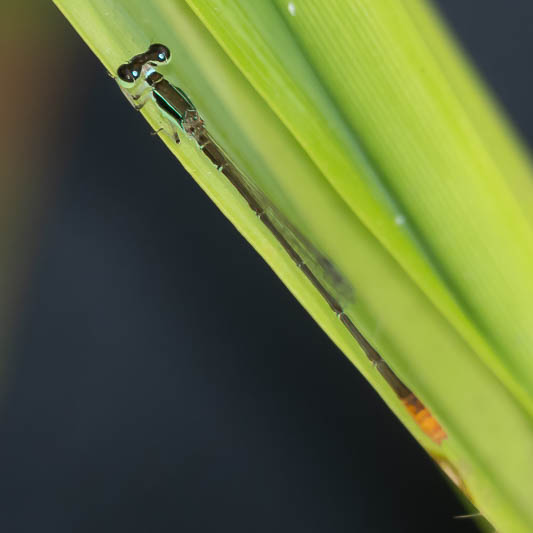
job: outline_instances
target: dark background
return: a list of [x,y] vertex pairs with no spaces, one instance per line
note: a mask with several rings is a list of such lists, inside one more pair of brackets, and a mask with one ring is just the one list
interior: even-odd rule
[[[13,84],[6,109],[13,122],[3,125],[4,142],[21,143],[6,154],[27,167],[29,224],[18,223],[17,242],[28,242],[25,259],[12,273],[19,313],[13,314],[0,423],[0,530],[7,532],[207,532],[353,532],[476,531],[472,521],[452,519],[464,510],[436,467],[369,386],[293,298],[267,266],[179,167],[160,141],[149,136],[149,127],[130,107],[93,55],[52,5],[43,2],[24,13],[29,22],[16,50],[25,58],[19,74],[32,82],[33,98],[26,98]],[[531,146],[533,142],[533,78],[531,64],[533,5],[529,0],[440,0],[441,8]]]

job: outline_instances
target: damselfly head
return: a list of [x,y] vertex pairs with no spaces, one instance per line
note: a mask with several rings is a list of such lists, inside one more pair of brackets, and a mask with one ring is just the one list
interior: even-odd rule
[[160,64],[166,64],[170,61],[171,55],[169,48],[162,44],[154,43],[149,47],[148,51],[144,54],[146,59],[150,62]]

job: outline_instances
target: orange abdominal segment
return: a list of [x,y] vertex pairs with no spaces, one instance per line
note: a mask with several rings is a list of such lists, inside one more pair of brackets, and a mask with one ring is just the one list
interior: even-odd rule
[[423,432],[431,438],[435,443],[440,444],[443,440],[447,438],[447,435],[441,426],[429,411],[413,393],[410,393],[407,397],[402,399],[402,401],[411,415]]

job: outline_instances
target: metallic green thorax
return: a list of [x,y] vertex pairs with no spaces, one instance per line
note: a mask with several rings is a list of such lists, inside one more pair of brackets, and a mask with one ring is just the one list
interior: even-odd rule
[[154,98],[156,103],[166,114],[171,116],[179,125],[184,130],[183,122],[187,113],[196,113],[196,109],[192,102],[182,90],[168,82],[161,74],[154,70],[146,78],[146,82],[152,87]]

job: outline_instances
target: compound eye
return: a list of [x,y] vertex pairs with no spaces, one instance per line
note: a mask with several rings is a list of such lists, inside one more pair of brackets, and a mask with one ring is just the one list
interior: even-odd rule
[[147,52],[147,56],[149,56],[151,61],[163,64],[167,63],[170,59],[171,54],[169,48],[164,45],[155,43],[151,45]]
[[131,73],[135,81],[138,80],[142,73],[143,64],[141,63],[130,63],[130,65]]
[[137,80],[140,75],[140,73],[136,67],[127,63],[120,66],[117,70],[117,74],[119,78],[123,81],[127,83],[133,84]]

